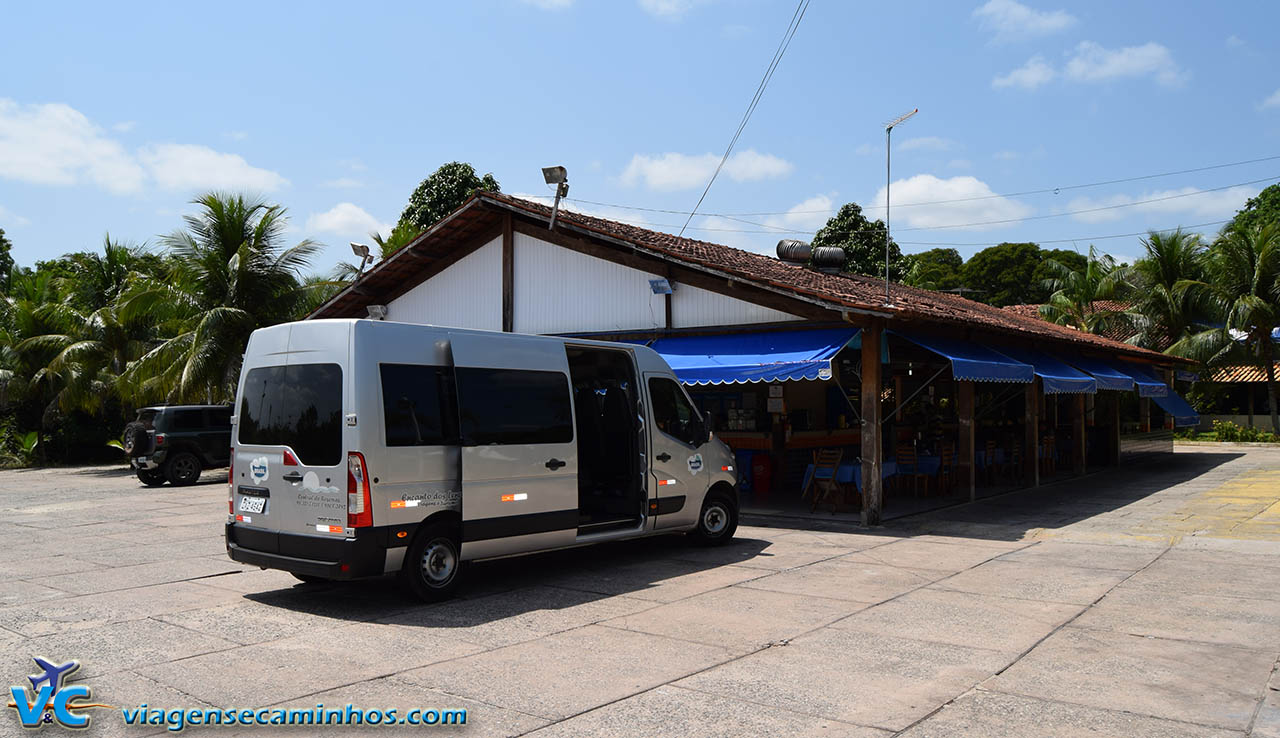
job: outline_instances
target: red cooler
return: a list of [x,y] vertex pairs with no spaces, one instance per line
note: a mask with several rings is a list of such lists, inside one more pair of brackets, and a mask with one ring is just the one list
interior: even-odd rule
[[757,453],[752,456],[751,465],[751,471],[753,494],[754,500],[761,501],[767,500],[772,487],[772,481],[773,465],[771,456],[767,453]]

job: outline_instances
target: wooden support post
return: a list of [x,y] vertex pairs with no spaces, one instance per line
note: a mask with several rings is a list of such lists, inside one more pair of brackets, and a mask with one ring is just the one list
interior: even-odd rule
[[502,329],[505,332],[514,332],[514,240],[512,216],[508,214],[503,217],[502,234]]
[[1110,458],[1112,466],[1119,466],[1121,458],[1121,436],[1122,432],[1121,409],[1121,397],[1119,392],[1112,391],[1107,393],[1111,402],[1110,449]]
[[1040,485],[1038,452],[1039,444],[1039,409],[1041,392],[1040,387],[1041,380],[1037,376],[1032,382],[1026,385],[1025,393],[1025,419],[1023,460],[1025,472],[1025,478],[1028,485],[1035,487]]
[[1085,413],[1085,394],[1075,394],[1072,400],[1073,471],[1077,474],[1085,474],[1087,465],[1087,447]]
[[1140,432],[1147,433],[1151,431],[1150,418],[1150,398],[1142,396],[1139,400],[1139,414]]
[[881,393],[881,360],[882,322],[877,320],[862,330],[861,363],[861,446],[862,502],[861,521],[863,525],[880,525],[883,497],[882,480],[882,469],[881,416],[882,412]]
[[974,382],[961,380],[957,382],[957,407],[959,419],[958,460],[957,466],[967,471],[967,477],[970,501],[976,500],[975,435],[974,406]]
[[894,384],[894,394],[893,398],[894,406],[894,414],[893,419],[895,423],[901,421],[901,416],[903,392],[903,380],[901,376],[894,376],[893,380]]

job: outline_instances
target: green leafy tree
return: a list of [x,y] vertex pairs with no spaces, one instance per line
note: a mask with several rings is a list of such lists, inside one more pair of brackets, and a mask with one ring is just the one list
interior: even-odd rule
[[443,165],[421,182],[411,195],[407,205],[400,218],[400,222],[410,224],[420,232],[427,229],[463,204],[471,195],[480,190],[498,192],[501,186],[490,172],[478,177],[472,164],[454,161]]
[[8,294],[11,275],[14,267],[14,261],[11,254],[12,243],[6,236],[4,230],[0,227],[0,295],[4,295]]
[[1129,342],[1153,350],[1162,350],[1205,328],[1206,309],[1192,285],[1204,280],[1205,245],[1198,234],[1187,233],[1179,229],[1171,233],[1151,232],[1142,241],[1145,253],[1131,268],[1132,296],[1134,303],[1128,315],[1135,331]]
[[[883,220],[868,221],[856,203],[846,203],[816,234],[812,242],[814,248],[825,246],[837,246],[843,249],[846,255],[845,271],[853,273],[883,278],[885,271],[885,247],[886,229]],[[889,280],[901,281],[905,272],[906,263],[897,242],[889,241]]]
[[119,298],[121,319],[127,322],[148,314],[168,337],[131,364],[124,377],[131,397],[141,401],[159,397],[172,401],[229,401],[233,396],[247,338],[254,329],[296,318],[306,304],[308,293],[300,276],[319,246],[308,239],[288,248],[281,243],[287,223],[285,208],[241,195],[210,193],[193,200],[200,212],[185,217],[186,228],[161,239],[171,254],[165,277],[134,276]]
[[1031,302],[1044,302],[1052,291],[1045,284],[1046,280],[1052,279],[1056,274],[1047,264],[1052,261],[1073,271],[1081,272],[1086,270],[1090,258],[1076,251],[1064,249],[1041,249],[1040,254],[1041,262],[1033,274],[1040,298],[1031,300]]
[[1274,184],[1265,188],[1256,196],[1247,201],[1245,207],[1241,209],[1225,227],[1223,232],[1239,229],[1247,230],[1264,223],[1270,223],[1280,225],[1280,184]]
[[903,281],[908,285],[936,290],[949,290],[962,286],[963,259],[955,248],[936,248],[915,254],[909,254],[904,257],[906,268]]
[[1234,227],[1223,232],[1210,248],[1205,261],[1206,280],[1189,283],[1184,286],[1201,294],[1210,308],[1210,318],[1219,325],[1198,332],[1172,345],[1168,352],[1214,364],[1249,358],[1263,369],[1266,375],[1268,402],[1274,432],[1280,433],[1280,414],[1277,409],[1277,389],[1275,365],[1276,345],[1273,334],[1280,325],[1280,224],[1266,222],[1248,227]]
[[1054,323],[1071,327],[1084,332],[1102,334],[1123,318],[1123,311],[1099,304],[1124,296],[1128,271],[1118,266],[1112,256],[1100,255],[1092,246],[1083,268],[1076,269],[1053,258],[1044,259],[1040,267],[1049,275],[1041,285],[1051,293],[1040,309],[1041,316]]
[[1042,252],[1036,243],[1013,243],[1005,242],[976,252],[964,265],[962,274],[965,286],[978,291],[975,296],[979,300],[1000,307],[1017,304],[1041,303],[1045,294],[1044,289],[1036,280],[1036,272],[1042,261]]

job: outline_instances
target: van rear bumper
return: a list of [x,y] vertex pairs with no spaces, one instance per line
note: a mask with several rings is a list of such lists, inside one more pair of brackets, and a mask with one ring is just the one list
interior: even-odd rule
[[386,558],[388,528],[358,528],[353,539],[287,533],[244,527],[229,522],[225,526],[226,549],[231,559],[245,564],[287,571],[293,573],[340,580],[380,575],[384,573]]

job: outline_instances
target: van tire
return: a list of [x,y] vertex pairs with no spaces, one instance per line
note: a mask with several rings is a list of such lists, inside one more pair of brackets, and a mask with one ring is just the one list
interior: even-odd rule
[[161,469],[137,469],[136,475],[140,482],[149,487],[157,487],[163,485],[166,480],[166,475]]
[[165,463],[165,475],[173,486],[189,486],[196,483],[200,476],[202,469],[200,459],[190,452],[184,451],[171,456]]
[[719,490],[711,490],[706,496],[698,518],[697,527],[690,533],[697,544],[708,546],[724,545],[733,539],[738,523],[738,507],[735,500],[729,495]]
[[416,598],[425,602],[436,602],[450,599],[455,593],[462,578],[463,566],[460,556],[460,545],[457,527],[444,522],[428,523],[421,528],[406,552],[400,575],[402,583],[407,592]]

